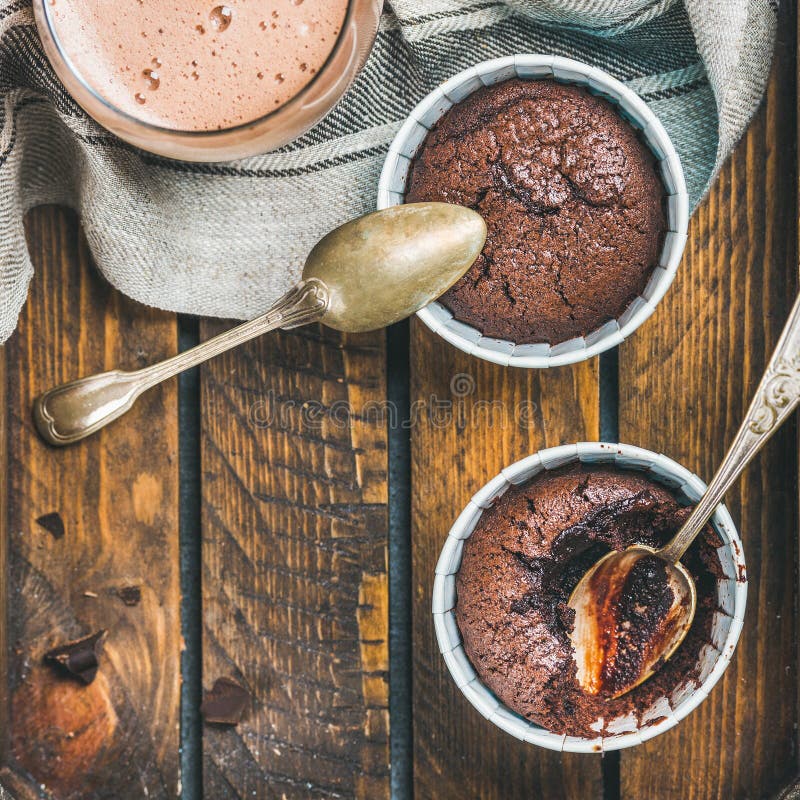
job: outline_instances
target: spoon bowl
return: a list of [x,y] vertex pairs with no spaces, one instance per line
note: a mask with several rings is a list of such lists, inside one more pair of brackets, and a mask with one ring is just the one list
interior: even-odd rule
[[691,626],[697,606],[697,594],[693,579],[681,562],[672,563],[662,558],[657,550],[645,545],[638,544],[621,551],[611,551],[593,565],[574,589],[567,604],[575,611],[575,622],[570,634],[577,670],[577,681],[588,694],[603,694],[611,698],[619,697],[648,679],[679,647]]
[[346,332],[370,331],[385,327],[413,314],[449,289],[474,262],[482,250],[487,231],[485,222],[479,214],[465,207],[442,203],[417,203],[376,211],[351,221],[327,234],[310,252],[303,271],[303,281],[314,279],[323,282],[327,288],[328,302],[322,321],[327,326]]

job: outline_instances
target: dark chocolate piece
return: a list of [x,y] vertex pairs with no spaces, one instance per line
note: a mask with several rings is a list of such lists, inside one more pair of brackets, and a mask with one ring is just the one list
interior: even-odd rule
[[244,712],[250,701],[250,692],[233,679],[226,677],[216,678],[212,689],[204,693],[204,697],[200,710],[206,722],[224,725],[237,725],[241,720]]
[[51,512],[39,517],[35,520],[37,524],[52,535],[54,539],[58,540],[64,537],[65,533],[65,527],[61,515],[57,512]]
[[141,600],[141,590],[139,586],[133,585],[135,586],[125,586],[118,589],[117,593],[120,599],[128,606],[136,606]]
[[107,630],[101,630],[94,634],[53,648],[45,653],[44,657],[46,661],[59,665],[70,674],[88,685],[94,680],[99,666],[99,659],[107,634]]

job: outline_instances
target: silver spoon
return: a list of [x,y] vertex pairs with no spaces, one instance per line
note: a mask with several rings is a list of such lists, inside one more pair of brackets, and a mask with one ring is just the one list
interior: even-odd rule
[[[694,581],[680,559],[711,517],[727,491],[751,460],[800,402],[800,301],[798,297],[757,390],[744,421],[724,459],[703,496],[676,535],[659,550],[638,544],[621,551],[612,551],[599,560],[581,579],[567,603],[575,610],[575,622],[571,637],[577,669],[577,680],[585,692],[618,697],[649,678],[677,649],[687,634],[696,611],[697,597]],[[646,618],[648,611],[646,600],[639,603],[633,620],[620,613],[619,597],[627,590],[630,607],[631,572],[636,565],[653,567],[653,562],[641,563],[645,557],[658,559],[656,566],[665,570],[664,580],[672,593],[671,604],[649,631],[636,631],[636,620]]]
[[43,439],[54,445],[66,445],[87,437],[128,411],[142,392],[181,372],[271,330],[293,328],[316,321],[343,332],[367,331],[385,327],[416,312],[449,289],[468,269],[480,253],[486,238],[486,225],[478,213],[464,207],[440,203],[420,203],[397,206],[350,221],[325,236],[309,253],[300,282],[265,314],[160,363],[132,372],[116,370],[84,378],[50,389],[35,399],[33,409],[35,423]]

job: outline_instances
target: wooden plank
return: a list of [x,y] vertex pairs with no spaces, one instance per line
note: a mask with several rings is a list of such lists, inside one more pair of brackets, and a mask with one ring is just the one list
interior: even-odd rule
[[[793,27],[785,19],[766,103],[691,223],[688,250],[674,286],[654,318],[621,350],[621,395],[620,424],[622,440],[664,452],[708,479],[737,430],[796,293],[797,257]],[[797,448],[794,427],[789,424],[777,436],[726,499],[743,539],[750,581],[746,626],[733,663],[706,701],[674,730],[637,749],[621,753],[622,797],[673,797],[687,800],[769,797],[797,772],[797,593],[796,589],[797,509]]]
[[[15,798],[41,797],[40,786],[54,798],[133,797],[174,798],[178,785],[178,730],[180,667],[178,535],[177,395],[174,381],[149,392],[125,419],[80,445],[65,449],[49,449],[34,433],[30,411],[32,398],[41,390],[70,378],[117,366],[137,367],[175,352],[177,341],[175,316],[150,310],[121,297],[94,272],[74,214],[50,208],[34,210],[29,217],[29,244],[37,272],[19,329],[4,348],[6,405],[2,408],[7,496],[0,514],[0,536],[7,544],[8,583],[2,586],[4,640],[9,648],[7,749],[0,780]],[[87,687],[42,663],[48,648],[102,628],[110,631],[98,675]],[[61,515],[65,534],[59,539],[35,521],[49,512]],[[128,607],[118,595],[120,587],[139,586],[142,600]]]
[[519,741],[497,729],[469,705],[450,677],[436,645],[431,610],[431,595],[435,566],[449,527],[472,494],[503,467],[541,448],[599,437],[597,361],[546,371],[503,368],[466,356],[415,322],[412,326],[411,388],[412,420],[413,665],[414,759],[415,797],[419,800],[456,797],[507,800],[515,798],[600,798],[602,791],[600,758],[556,754]]
[[[250,690],[253,699],[244,721],[234,729],[206,725],[204,737],[205,792],[215,798],[387,797],[389,792],[388,730],[387,429],[379,407],[386,397],[385,334],[346,336],[317,326],[290,333],[270,334],[206,365],[202,370],[203,675],[206,689],[221,675],[236,678]],[[228,326],[204,323],[202,339]]]

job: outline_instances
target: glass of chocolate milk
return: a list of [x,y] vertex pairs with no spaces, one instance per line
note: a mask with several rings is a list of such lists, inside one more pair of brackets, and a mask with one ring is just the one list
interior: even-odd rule
[[366,60],[376,33],[383,0],[231,0],[223,4],[182,0],[33,0],[36,22],[47,56],[67,90],[89,115],[125,141],[159,155],[191,161],[225,161],[266,152],[290,142],[322,118],[335,105]]

